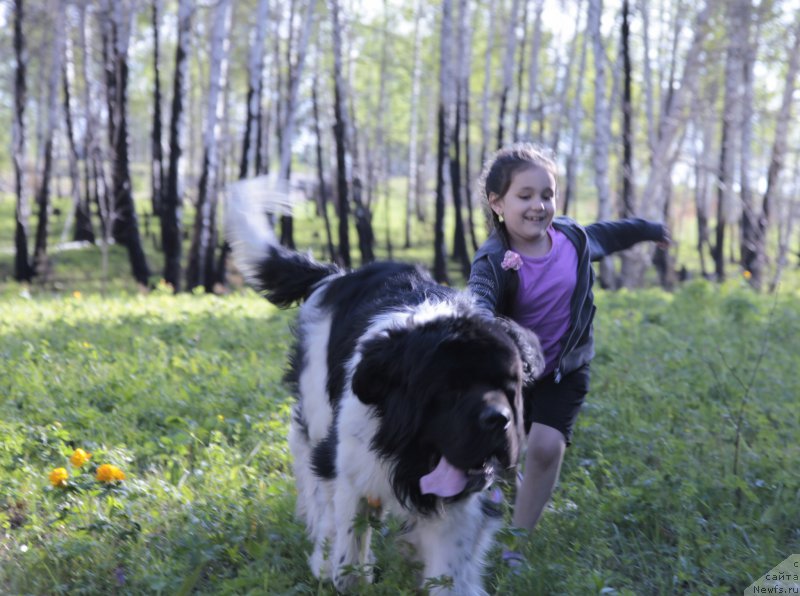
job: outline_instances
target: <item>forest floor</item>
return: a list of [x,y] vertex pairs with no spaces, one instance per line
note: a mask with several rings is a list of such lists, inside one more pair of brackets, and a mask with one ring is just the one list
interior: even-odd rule
[[[101,251],[93,247],[57,252],[51,281],[28,288],[7,280],[11,259],[0,260],[0,399],[0,594],[192,594],[334,594],[331,586],[312,578],[305,560],[310,546],[294,514],[294,490],[286,433],[292,397],[281,381],[295,310],[279,311],[251,291],[235,289],[222,296],[188,293],[175,296],[162,285],[142,296],[127,278],[126,257],[120,247],[111,247],[108,278],[100,277]],[[657,289],[597,293],[597,355],[593,364],[592,389],[568,451],[558,489],[525,554],[528,563],[519,574],[510,574],[500,560],[500,549],[516,540],[508,531],[501,532],[489,560],[486,588],[495,594],[740,594],[748,585],[800,549],[800,422],[796,408],[800,389],[800,295],[795,272],[775,295],[753,293],[740,274],[722,285],[694,279],[670,293]],[[415,570],[394,548],[399,529],[393,524],[375,537],[377,581],[360,594],[415,594]],[[110,484],[96,480],[99,466],[113,464],[126,477]],[[69,460],[78,447],[92,456],[79,467]],[[152,231],[146,237],[155,260]]]

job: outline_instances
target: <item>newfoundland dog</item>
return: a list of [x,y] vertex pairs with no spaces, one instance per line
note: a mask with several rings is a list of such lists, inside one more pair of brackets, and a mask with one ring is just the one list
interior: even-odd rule
[[350,272],[281,247],[268,224],[263,205],[251,200],[253,193],[235,185],[229,194],[226,228],[236,263],[250,284],[263,291],[268,300],[283,308],[302,302],[295,328],[296,341],[286,376],[298,397],[292,413],[288,441],[293,457],[297,491],[297,513],[305,522],[314,548],[309,560],[314,576],[331,579],[338,590],[349,590],[358,579],[357,568],[371,581],[370,524],[358,524],[359,517],[390,514],[403,518],[404,538],[421,561],[425,578],[437,578],[438,593],[481,594],[485,555],[502,520],[496,508],[489,506],[482,492],[502,470],[515,466],[524,444],[522,390],[544,366],[538,339],[514,324],[478,310],[469,294],[439,285],[418,266],[388,262],[370,264]]

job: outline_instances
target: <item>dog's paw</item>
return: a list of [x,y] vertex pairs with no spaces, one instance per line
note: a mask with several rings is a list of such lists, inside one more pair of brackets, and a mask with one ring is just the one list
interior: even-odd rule
[[330,579],[331,575],[331,567],[327,551],[322,545],[316,545],[313,552],[309,557],[308,562],[313,575],[318,579],[325,580]]

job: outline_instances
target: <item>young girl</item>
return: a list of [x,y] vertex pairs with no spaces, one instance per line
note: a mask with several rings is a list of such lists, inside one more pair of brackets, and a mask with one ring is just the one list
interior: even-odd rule
[[[517,492],[513,516],[513,526],[530,531],[534,528],[556,484],[566,447],[570,442],[575,421],[589,389],[590,362],[594,355],[592,322],[595,310],[592,289],[594,273],[590,262],[643,241],[669,242],[668,231],[662,224],[639,219],[600,222],[583,227],[567,217],[555,217],[558,192],[556,162],[545,150],[529,144],[515,144],[497,152],[484,168],[480,184],[493,232],[475,255],[468,285],[482,306],[496,314],[508,317],[535,332],[539,337],[546,360],[545,370],[525,399],[525,423],[528,440],[523,479]],[[512,563],[521,559],[515,552],[503,556]]]

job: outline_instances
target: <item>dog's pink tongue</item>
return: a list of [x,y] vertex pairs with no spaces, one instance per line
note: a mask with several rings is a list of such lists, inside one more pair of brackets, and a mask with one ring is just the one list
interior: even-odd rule
[[449,497],[454,496],[463,491],[467,483],[467,476],[465,472],[456,468],[449,463],[445,457],[441,457],[440,461],[433,471],[420,478],[420,487],[422,494],[433,494],[442,497]]

